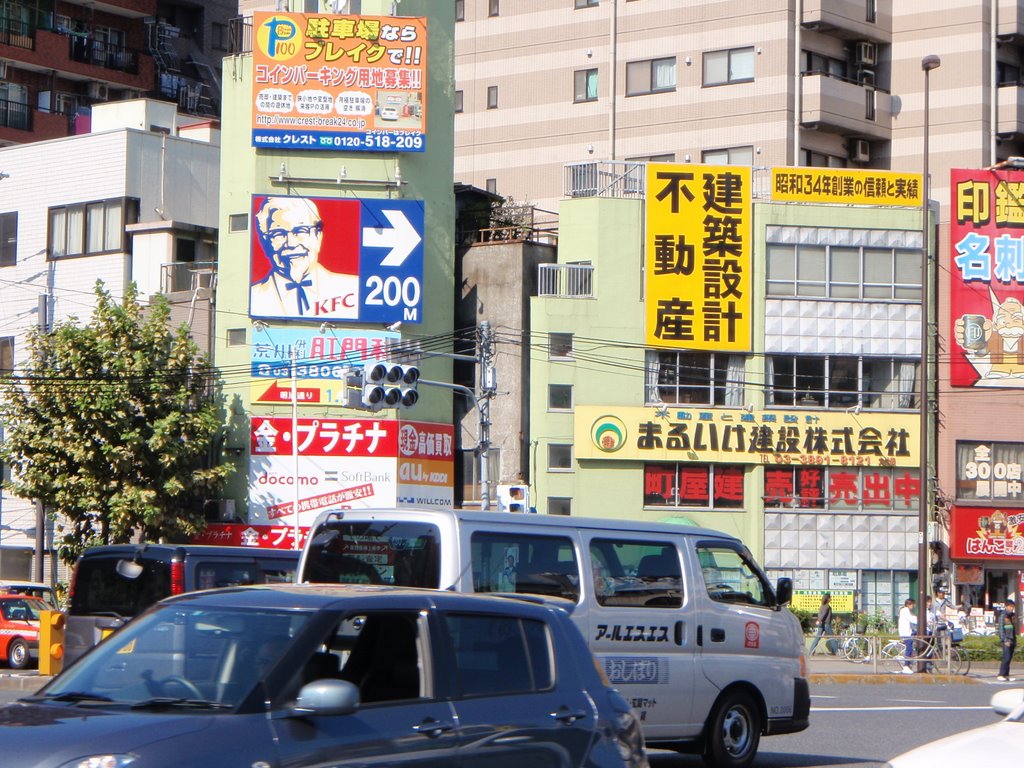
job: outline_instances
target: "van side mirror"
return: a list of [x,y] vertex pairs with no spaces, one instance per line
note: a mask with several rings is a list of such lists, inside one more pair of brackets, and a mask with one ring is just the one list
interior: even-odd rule
[[783,607],[791,602],[793,594],[793,586],[792,579],[786,577],[782,577],[778,579],[776,587],[776,599],[779,607]]

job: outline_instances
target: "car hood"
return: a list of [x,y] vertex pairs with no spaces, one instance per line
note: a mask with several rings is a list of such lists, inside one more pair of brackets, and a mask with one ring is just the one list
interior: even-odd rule
[[1024,723],[1003,721],[994,724],[959,733],[919,747],[891,760],[889,764],[893,768],[956,768],[978,762],[980,756],[984,756],[981,761],[985,768],[1020,768],[1021,751],[1024,746]]
[[122,711],[79,705],[37,704],[17,702],[0,707],[0,743],[3,754],[3,764],[30,767],[38,765],[59,765],[66,760],[98,752],[111,753],[126,753],[170,739],[190,738],[207,729],[217,719],[206,712],[175,713]]

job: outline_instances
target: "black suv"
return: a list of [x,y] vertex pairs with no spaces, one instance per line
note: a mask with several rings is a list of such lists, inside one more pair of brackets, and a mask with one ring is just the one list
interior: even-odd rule
[[25,768],[86,763],[105,755],[104,765],[187,766],[217,768],[229,765],[279,767],[365,765],[463,766],[485,768],[647,768],[640,727],[627,702],[602,678],[581,634],[564,609],[543,598],[492,597],[393,587],[303,584],[256,586],[188,594],[165,600],[136,619],[31,696],[0,709],[5,763]]

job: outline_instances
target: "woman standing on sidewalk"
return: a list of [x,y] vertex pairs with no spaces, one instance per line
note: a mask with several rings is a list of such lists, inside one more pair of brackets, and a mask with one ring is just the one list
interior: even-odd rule
[[917,626],[917,618],[913,613],[915,599],[907,598],[898,615],[898,633],[904,644],[904,658],[901,673],[908,674],[914,673],[909,660],[913,658],[913,642]]
[[815,636],[809,650],[808,656],[812,655],[822,638],[826,633],[831,635],[832,621],[832,610],[830,604],[831,594],[826,592],[822,595],[820,607],[816,622],[817,627]]
[[1018,630],[1014,600],[1008,599],[1005,604],[1005,609],[997,624],[997,631],[1002,647],[1003,655],[997,679],[1002,682],[1013,682],[1016,678],[1010,677],[1009,668],[1016,646]]

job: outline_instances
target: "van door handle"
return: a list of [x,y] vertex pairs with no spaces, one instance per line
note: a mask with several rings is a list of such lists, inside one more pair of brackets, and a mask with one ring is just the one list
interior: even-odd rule
[[703,646],[703,626],[698,624],[696,631],[696,646]]
[[680,646],[683,644],[683,621],[677,621],[675,625],[674,631],[674,635],[675,643]]
[[432,738],[436,738],[443,733],[454,730],[454,723],[450,721],[439,721],[432,718],[428,718],[421,723],[413,726],[414,731]]
[[586,713],[582,710],[571,710],[567,707],[563,706],[556,712],[549,713],[552,718],[561,722],[566,725],[572,725],[575,721],[586,717]]
[[712,642],[724,642],[726,638],[725,630],[720,628],[712,628],[710,634]]

